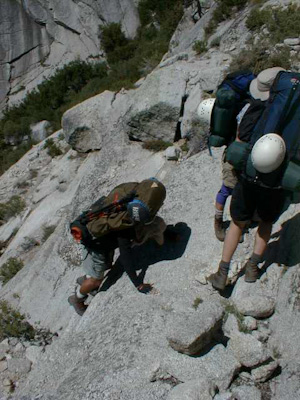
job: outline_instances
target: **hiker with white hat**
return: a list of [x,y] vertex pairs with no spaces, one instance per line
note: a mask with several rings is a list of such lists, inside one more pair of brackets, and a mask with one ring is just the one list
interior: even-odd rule
[[[281,212],[284,201],[284,194],[282,189],[275,189],[259,186],[249,182],[238,175],[238,182],[233,190],[230,211],[232,219],[231,223],[225,238],[222,255],[218,271],[210,276],[209,280],[217,290],[222,290],[225,288],[231,260],[239,243],[243,230],[252,218],[255,210],[260,218],[255,238],[255,242],[253,252],[250,258],[245,265],[245,281],[250,283],[257,280],[259,273],[258,265],[262,260],[265,251],[270,238],[273,222],[277,220]],[[252,150],[251,155],[252,162],[257,171],[264,173],[269,173],[277,169],[281,164],[285,157],[285,147],[283,139],[278,135],[271,133],[263,136],[256,142]],[[263,71],[251,82],[249,90],[254,99],[253,108],[259,111],[254,118],[254,124],[259,119],[263,112],[259,110],[260,105],[269,98],[271,87],[275,80],[278,73],[285,70],[280,67],[273,67]],[[246,129],[249,119],[253,118],[253,112],[251,115],[251,106],[245,110],[240,111],[243,115],[239,126],[237,137],[237,141],[249,142],[252,133],[251,129]]]
[[261,72],[259,74],[250,84],[249,90],[251,95],[254,99],[258,99],[262,101],[266,101],[269,97],[270,91],[270,89],[279,71],[284,71],[284,69],[280,67],[273,67],[264,70]]

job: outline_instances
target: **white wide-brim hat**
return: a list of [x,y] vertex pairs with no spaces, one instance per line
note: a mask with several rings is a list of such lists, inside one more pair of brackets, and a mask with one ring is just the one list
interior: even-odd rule
[[251,96],[255,99],[259,99],[263,101],[267,100],[269,97],[270,93],[270,89],[277,75],[280,71],[284,71],[286,70],[280,67],[273,67],[264,70],[258,74],[257,78],[254,79],[251,83],[249,89]]

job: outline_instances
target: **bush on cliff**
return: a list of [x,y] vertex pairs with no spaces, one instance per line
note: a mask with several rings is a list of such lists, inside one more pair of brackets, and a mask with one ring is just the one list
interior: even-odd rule
[[4,285],[11,279],[22,269],[24,265],[22,261],[23,260],[18,259],[14,257],[10,257],[7,262],[2,265],[0,269],[0,280]]
[[211,19],[209,23],[205,28],[205,32],[207,36],[211,35],[216,29],[218,25],[218,24],[227,19],[233,17],[234,13],[234,12],[238,11],[244,7],[247,4],[248,0],[217,0],[217,7],[214,11]]
[[20,313],[12,308],[6,301],[0,301],[0,341],[10,337],[14,337],[19,338],[26,340],[32,340],[35,335],[35,331],[33,327],[25,320],[25,316]]
[[10,200],[5,203],[0,203],[0,220],[6,222],[12,217],[17,215],[19,214],[25,209],[26,205],[25,201],[19,196],[15,195],[10,198]]

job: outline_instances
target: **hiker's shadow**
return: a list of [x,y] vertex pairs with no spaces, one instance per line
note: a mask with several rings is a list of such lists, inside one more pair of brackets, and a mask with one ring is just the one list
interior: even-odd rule
[[[191,234],[191,230],[186,223],[181,222],[174,225],[168,225],[165,234],[165,239],[164,243],[161,247],[151,239],[142,245],[133,247],[133,254],[134,260],[137,270],[140,270],[139,277],[142,281],[149,266],[164,260],[173,260],[181,257],[184,253]],[[107,278],[101,287],[100,291],[106,291],[123,275],[124,270],[118,258],[116,261],[114,266],[111,271],[107,274]]]
[[300,239],[300,212],[294,216],[294,217],[287,221],[282,224],[282,229],[271,236],[271,239],[276,239],[269,243],[265,255],[265,262],[263,268],[265,270],[273,263],[283,264],[284,265],[290,267],[300,263],[300,245],[299,247]]

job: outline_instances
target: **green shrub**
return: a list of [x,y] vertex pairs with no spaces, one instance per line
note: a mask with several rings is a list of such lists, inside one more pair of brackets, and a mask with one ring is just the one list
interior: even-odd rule
[[232,61],[230,65],[230,71],[235,71],[241,69],[249,69],[257,74],[263,70],[271,67],[280,66],[288,70],[291,66],[290,53],[288,48],[281,48],[269,54],[267,47],[261,45],[251,46],[250,48],[239,53]]
[[22,261],[22,260],[12,257],[10,258],[9,258],[7,262],[2,265],[0,269],[0,279],[1,281],[4,285],[11,279],[22,269],[24,265]]
[[35,335],[35,331],[33,327],[25,320],[25,316],[20,313],[12,308],[6,301],[0,301],[0,342],[6,338],[13,337],[19,338],[25,340],[32,340]]
[[189,151],[189,147],[187,142],[184,143],[184,144],[180,146],[180,147],[183,152],[188,152]]
[[204,302],[203,301],[201,298],[197,297],[194,301],[193,306],[194,309],[198,309],[199,305]]
[[254,8],[250,13],[247,19],[246,24],[248,28],[253,31],[258,31],[264,24],[266,27],[270,33],[270,39],[271,43],[277,43],[282,42],[285,38],[298,37],[299,35],[300,6],[293,4],[285,8],[280,7],[278,8],[267,7],[264,9]]
[[206,36],[208,36],[212,34],[216,29],[219,23],[229,18],[233,17],[234,12],[239,10],[243,8],[246,4],[248,0],[217,0],[217,8],[214,10],[213,15],[209,23],[208,24],[205,28],[205,32]]
[[267,8],[262,10],[258,8],[253,8],[250,13],[246,21],[246,24],[247,28],[253,31],[260,29],[272,15],[271,10]]
[[170,146],[172,146],[172,143],[158,139],[159,140],[149,140],[144,142],[142,146],[143,148],[154,152],[158,152],[166,149]]
[[205,41],[201,41],[199,40],[195,42],[193,46],[193,50],[199,55],[207,51],[207,43]]
[[108,53],[114,51],[117,47],[121,47],[127,44],[128,40],[125,36],[121,29],[121,24],[117,23],[110,23],[109,25],[103,26],[100,27],[101,34],[100,38],[101,42],[101,44],[105,52]]
[[48,154],[52,157],[55,157],[61,155],[62,153],[61,149],[55,144],[53,139],[51,138],[49,139],[47,139],[44,146],[44,149],[47,149]]
[[54,225],[50,225],[48,226],[43,226],[43,234],[42,241],[45,242],[55,230],[56,228],[56,226]]
[[138,9],[140,18],[142,26],[146,26],[151,23],[155,23],[160,25],[161,29],[168,33],[173,32],[176,28],[181,17],[183,13],[182,1],[174,0],[142,0],[139,2]]
[[22,249],[26,252],[30,251],[33,248],[40,245],[40,244],[35,238],[26,236],[25,235],[23,243],[21,245]]
[[31,170],[30,171],[30,179],[35,179],[38,175],[38,171],[34,169],[33,169]]
[[7,221],[12,217],[17,215],[21,213],[24,209],[26,207],[26,203],[25,202],[20,196],[15,195],[10,198],[10,200],[6,203],[0,203],[0,220]]
[[[30,150],[31,146],[31,142],[27,142],[16,147],[17,148],[12,148],[12,147],[5,144],[1,139],[1,126],[0,128],[0,174],[4,173],[4,172],[14,164],[25,154]],[[1,121],[0,124],[1,125]]]

